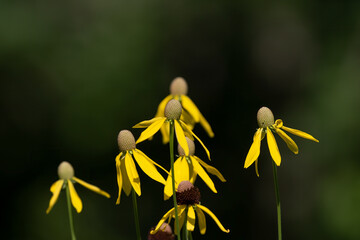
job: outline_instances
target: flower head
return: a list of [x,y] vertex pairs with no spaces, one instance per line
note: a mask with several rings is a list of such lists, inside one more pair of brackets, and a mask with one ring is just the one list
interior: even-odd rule
[[[150,120],[143,121],[132,127],[135,128],[146,128],[141,134],[139,138],[137,139],[136,144],[146,140],[147,139],[151,138],[154,134],[160,130],[162,131],[165,129],[169,130],[170,124],[174,124],[176,136],[178,142],[184,150],[185,154],[189,156],[189,148],[185,136],[192,138],[196,138],[200,143],[203,147],[207,154],[210,160],[210,153],[201,140],[195,135],[191,129],[186,123],[181,120],[182,106],[178,100],[173,99],[168,102],[164,108],[164,112],[163,117],[157,117]],[[165,128],[161,127],[165,126]]]
[[[222,231],[228,233],[231,231],[224,228],[218,219],[209,209],[204,206],[200,204],[200,192],[198,188],[193,186],[192,182],[186,181],[182,181],[178,186],[178,190],[176,193],[179,212],[178,213],[179,221],[179,225],[180,229],[185,225],[188,231],[194,231],[196,218],[195,211],[198,217],[199,230],[201,234],[205,234],[206,230],[206,220],[204,212],[208,214],[215,222]],[[156,227],[150,234],[154,234],[158,232],[164,222],[167,220],[170,222],[172,218],[175,218],[175,208],[171,208],[162,218],[159,222]],[[177,232],[176,228],[174,232]],[[186,217],[186,222],[184,221]]]
[[136,162],[145,173],[151,178],[165,185],[165,180],[162,176],[157,170],[155,166],[156,166],[162,169],[167,173],[168,173],[165,169],[158,164],[152,160],[140,150],[136,148],[135,138],[132,133],[128,130],[121,130],[118,135],[118,144],[120,152],[115,159],[117,174],[117,181],[119,189],[116,204],[120,204],[121,191],[124,190],[125,194],[129,195],[132,189],[140,196],[141,194],[140,179],[134,162]]
[[74,187],[73,183],[76,182],[85,187],[91,190],[108,198],[110,198],[109,194],[95,186],[88,183],[74,176],[74,170],[72,166],[69,162],[63,161],[58,168],[58,174],[60,179],[53,184],[50,189],[53,195],[50,200],[50,202],[46,213],[49,213],[55,204],[59,196],[61,189],[66,188],[64,187],[69,187],[70,196],[72,204],[79,214],[82,210],[82,202],[77,193]]
[[[226,181],[220,172],[215,168],[207,164],[198,157],[194,155],[195,153],[195,145],[193,141],[186,136],[186,140],[189,148],[189,153],[190,154],[186,155],[184,150],[179,143],[178,148],[179,158],[175,161],[174,165],[175,177],[175,182],[179,183],[184,180],[188,180],[193,184],[198,174],[200,177],[214,193],[218,193],[213,182],[207,173],[208,172],[218,177],[222,182]],[[164,189],[164,198],[165,200],[171,197],[173,193],[172,186],[172,171],[170,171]],[[206,173],[205,168],[207,171]]]
[[[196,123],[200,123],[210,137],[214,137],[214,134],[212,130],[210,125],[201,113],[193,101],[187,96],[188,88],[187,82],[181,77],[177,77],[171,82],[170,87],[170,95],[163,99],[159,105],[156,113],[155,118],[164,116],[164,112],[166,104],[172,99],[176,99],[181,103],[183,110],[182,117],[181,115],[181,120],[185,122],[192,131]],[[169,133],[168,126],[163,126],[161,131],[163,138],[163,144],[167,143],[169,140]]]
[[148,236],[148,240],[174,240],[175,238],[174,234],[173,233],[170,225],[166,223],[164,223],[160,226],[159,230],[155,234],[151,234],[150,232],[154,230],[155,228],[155,227],[151,229],[149,233]]
[[274,122],[274,116],[271,110],[267,107],[263,107],[258,110],[257,119],[259,127],[256,132],[253,138],[253,142],[247,155],[245,162],[244,167],[247,168],[255,162],[255,167],[256,173],[259,177],[257,163],[258,165],[258,158],[260,154],[260,150],[261,140],[267,135],[267,141],[271,157],[278,167],[280,166],[281,160],[281,156],[276,142],[273,133],[276,133],[284,140],[288,147],[293,153],[298,154],[298,147],[296,144],[283,130],[303,138],[311,140],[316,142],[320,142],[309,134],[306,133],[299,130],[290,128],[283,126],[283,122],[280,118]]

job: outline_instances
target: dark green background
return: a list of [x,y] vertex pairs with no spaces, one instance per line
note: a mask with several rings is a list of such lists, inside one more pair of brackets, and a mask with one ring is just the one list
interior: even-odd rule
[[[213,194],[200,179],[197,184],[202,194],[202,203],[214,212],[231,233],[226,234],[220,231],[211,219],[207,218],[208,228],[206,236],[201,237],[196,226],[193,239],[276,239],[276,209],[270,157],[264,140],[259,161],[260,179],[255,176],[254,166],[244,170],[243,164],[257,126],[256,115],[258,108],[265,105],[272,109],[276,118],[282,118],[286,126],[301,129],[317,137],[321,143],[316,143],[293,136],[300,149],[299,155],[292,154],[281,139],[276,135],[283,162],[278,169],[283,213],[283,239],[360,239],[360,168],[358,155],[360,82],[360,1],[354,1],[220,1],[160,1],[138,0],[20,1],[0,0],[0,98],[1,162],[0,173],[2,185],[1,235],[3,239],[70,239],[65,194],[61,193],[59,200],[49,215],[44,214],[51,196],[49,188],[57,178],[57,166],[62,160],[73,163],[76,176],[100,187],[113,195],[110,200],[75,185],[84,205],[83,213],[74,215],[75,227],[78,239],[135,239],[131,200],[124,195],[119,206],[115,205],[117,190],[114,158],[118,153],[116,138],[119,131],[154,116],[158,104],[168,93],[169,84],[174,77],[182,76],[188,80],[190,96],[211,124],[216,136],[210,140],[199,125],[194,130],[212,152],[212,165],[220,170],[228,181],[223,183],[213,178],[219,194]],[[141,172],[142,196],[138,199],[142,232],[145,240],[146,233],[172,205],[171,201],[162,201],[162,187]],[[162,144],[158,133],[152,142],[141,143],[137,147],[168,169],[168,146]],[[205,160],[205,152],[199,147],[196,155]],[[140,135],[141,130],[133,130],[135,137]]]

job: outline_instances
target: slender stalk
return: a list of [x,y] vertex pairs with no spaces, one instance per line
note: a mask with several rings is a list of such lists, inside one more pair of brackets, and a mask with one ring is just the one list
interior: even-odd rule
[[189,240],[188,236],[187,223],[187,218],[188,206],[185,211],[186,216],[185,214],[185,216],[183,228],[183,240],[186,239],[184,240]]
[[71,232],[71,236],[72,240],[76,240],[75,232],[74,230],[73,219],[71,206],[70,193],[69,188],[67,183],[66,185],[66,193],[67,199],[68,211],[70,227]]
[[189,237],[189,240],[193,240],[192,236],[192,232],[189,231],[188,233]]
[[138,212],[137,201],[137,197],[135,192],[133,188],[132,190],[133,207],[134,214],[135,226],[136,228],[137,240],[141,240],[140,226],[139,221]]
[[179,223],[178,214],[178,210],[176,197],[175,182],[174,160],[174,120],[171,120],[170,123],[170,140],[169,144],[170,148],[170,158],[171,168],[172,180],[173,198],[174,205],[175,211],[175,222],[177,239],[180,240],[181,240],[180,235]]
[[274,182],[276,198],[277,211],[277,215],[278,231],[278,240],[282,240],[282,234],[281,217],[281,209],[280,200],[279,189],[278,182],[277,171],[277,167],[274,162],[275,161],[272,161],[273,169]]

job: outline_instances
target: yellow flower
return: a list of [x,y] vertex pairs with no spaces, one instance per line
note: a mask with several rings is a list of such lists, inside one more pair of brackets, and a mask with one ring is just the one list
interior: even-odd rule
[[139,197],[141,195],[140,180],[134,161],[135,160],[143,171],[151,178],[165,185],[165,180],[161,174],[159,173],[154,165],[158,166],[162,169],[168,174],[166,170],[152,160],[140,150],[136,148],[135,140],[133,134],[127,130],[123,130],[119,132],[118,138],[118,142],[119,148],[121,152],[117,155],[115,160],[116,164],[117,176],[117,181],[119,189],[116,204],[120,204],[120,199],[122,188],[127,196],[128,196],[133,188]]
[[210,160],[210,153],[203,143],[192,131],[187,125],[187,124],[180,119],[182,112],[182,106],[178,100],[172,99],[166,105],[164,112],[165,117],[158,117],[138,123],[132,128],[146,128],[141,134],[139,138],[137,139],[136,144],[150,138],[164,126],[168,129],[170,124],[173,123],[175,127],[175,131],[177,140],[180,145],[184,150],[186,155],[189,155],[189,150],[185,136],[185,135],[190,138],[194,137],[198,140],[205,150]]
[[[226,181],[220,172],[215,168],[207,164],[198,157],[194,155],[195,151],[195,146],[194,142],[190,139],[186,137],[187,143],[189,147],[189,153],[190,154],[186,155],[182,147],[178,144],[178,149],[179,157],[174,164],[175,178],[175,182],[179,183],[184,180],[188,180],[192,183],[194,183],[197,175],[199,175],[207,185],[213,192],[218,193],[213,182],[204,169],[204,168],[210,173],[217,176],[222,182],[226,182]],[[172,186],[172,175],[170,170],[164,189],[164,199],[166,200],[171,197],[173,193]]]
[[259,177],[257,165],[258,159],[260,152],[260,148],[261,140],[266,136],[270,154],[277,166],[280,166],[281,160],[281,156],[276,142],[273,133],[277,133],[285,142],[290,150],[296,154],[298,154],[298,147],[294,141],[282,130],[284,130],[295,135],[317,142],[320,142],[311,135],[296,129],[294,129],[283,126],[283,122],[280,118],[274,122],[274,118],[273,114],[270,109],[266,107],[263,107],[258,110],[257,117],[258,123],[260,128],[258,128],[253,138],[253,142],[247,155],[245,162],[244,167],[247,168],[255,162],[256,173]]
[[[172,82],[170,86],[170,95],[164,98],[159,105],[156,113],[155,118],[160,117],[164,117],[164,112],[166,104],[172,99],[179,100],[183,108],[183,112],[181,118],[181,120],[185,122],[192,131],[196,123],[200,123],[210,137],[214,137],[214,134],[212,130],[210,125],[201,113],[193,101],[187,96],[188,86],[185,80],[181,77],[176,77]],[[169,140],[169,129],[168,125],[164,125],[161,127],[161,131],[163,138],[163,143],[166,144]]]
[[[188,231],[194,231],[196,218],[195,213],[196,212],[198,219],[199,228],[201,234],[205,234],[206,230],[206,220],[204,212],[208,214],[215,222],[218,226],[223,232],[229,233],[231,231],[229,229],[225,229],[218,219],[209,209],[204,206],[200,204],[200,193],[198,188],[194,187],[192,183],[188,181],[183,181],[179,184],[177,194],[176,192],[179,211],[178,213],[179,221],[179,228],[181,229],[185,223]],[[175,209],[173,208],[164,215],[155,228],[150,234],[155,234],[167,219],[170,224],[171,219],[175,217]],[[178,232],[176,228],[174,232]],[[184,221],[186,217],[186,222]]]
[[82,180],[74,176],[74,170],[71,164],[65,161],[63,161],[58,168],[58,174],[60,179],[53,184],[50,189],[53,195],[50,200],[48,208],[45,213],[49,213],[55,204],[59,196],[61,190],[67,186],[69,187],[70,196],[72,205],[76,210],[79,214],[82,210],[82,202],[77,193],[72,182],[76,182],[85,187],[91,190],[108,198],[110,198],[109,194],[95,186],[85,182]]

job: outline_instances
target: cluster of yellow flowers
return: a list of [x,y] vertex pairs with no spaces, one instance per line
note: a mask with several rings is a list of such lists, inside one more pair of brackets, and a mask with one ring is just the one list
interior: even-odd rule
[[[218,170],[195,155],[195,140],[200,143],[210,161],[210,153],[204,144],[193,131],[195,124],[199,123],[210,137],[215,137],[211,127],[192,100],[187,95],[188,86],[184,78],[178,77],[173,80],[170,86],[170,94],[159,104],[155,118],[137,123],[133,128],[145,128],[137,140],[129,130],[121,130],[118,135],[118,144],[120,152],[115,159],[117,175],[118,192],[116,204],[120,204],[122,189],[128,197],[132,191],[134,197],[141,195],[141,188],[139,176],[135,162],[144,173],[154,180],[164,185],[164,201],[173,196],[174,200],[174,207],[165,214],[156,226],[149,232],[148,239],[175,239],[169,224],[172,218],[176,219],[175,230],[178,240],[181,228],[187,233],[194,231],[196,215],[197,215],[200,234],[206,234],[206,221],[204,212],[209,215],[223,232],[229,233],[228,229],[224,228],[216,216],[200,202],[200,191],[194,184],[198,175],[213,192],[217,193],[214,183],[207,173],[217,176],[221,182],[227,182]],[[258,176],[258,159],[260,152],[260,143],[266,134],[270,153],[276,165],[280,166],[281,158],[273,133],[277,133],[286,143],[290,150],[297,154],[299,149],[295,143],[283,130],[307,139],[318,141],[309,134],[283,126],[282,120],[274,121],[274,117],[270,109],[263,107],[258,112],[258,123],[260,127],[255,133],[251,147],[246,158],[244,167],[247,168],[255,162],[255,168]],[[72,204],[78,213],[82,211],[82,203],[74,188],[73,183],[78,183],[89,189],[106,197],[111,197],[108,193],[75,177],[73,167],[67,162],[62,162],[57,169],[60,179],[53,184],[50,189],[53,195],[46,211],[48,214],[56,202],[60,193],[61,189],[66,189]],[[136,146],[147,139],[151,140],[159,130],[162,135],[163,144],[170,143],[170,159],[174,158],[173,145],[174,132],[178,143],[178,157],[176,161],[172,160],[171,169],[168,171],[151,159]],[[162,169],[167,175],[166,179],[159,173],[157,168]]]

